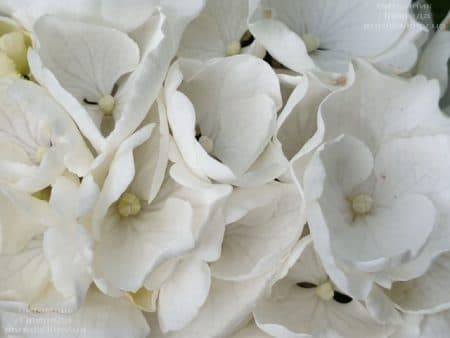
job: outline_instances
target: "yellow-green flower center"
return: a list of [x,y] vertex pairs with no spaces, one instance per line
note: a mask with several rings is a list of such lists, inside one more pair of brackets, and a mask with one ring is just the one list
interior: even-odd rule
[[366,194],[361,194],[351,199],[352,208],[355,214],[360,215],[366,214],[370,212],[371,211],[373,207],[374,201],[372,197]]
[[135,216],[138,215],[141,210],[141,203],[139,199],[136,195],[132,193],[127,192],[122,195],[117,204],[117,210],[119,215],[123,217]]
[[315,291],[317,296],[320,298],[325,301],[329,301],[332,299],[333,299],[334,294],[334,290],[330,282],[326,282],[322,284],[318,286],[317,286]]
[[112,113],[114,109],[115,105],[115,99],[110,95],[105,95],[98,101],[98,105],[100,109],[103,113],[108,115]]

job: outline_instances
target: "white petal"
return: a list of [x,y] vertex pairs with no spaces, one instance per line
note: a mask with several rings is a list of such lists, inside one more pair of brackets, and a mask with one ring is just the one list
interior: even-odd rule
[[392,289],[387,292],[392,300],[404,311],[416,313],[434,313],[440,311],[445,310],[450,308],[450,299],[448,289],[448,282],[450,274],[450,254],[443,254],[437,258],[426,273],[421,277],[410,281],[394,283]]
[[[418,42],[416,41],[426,40],[428,33],[428,29],[423,25],[418,22],[410,15],[406,28],[399,40],[395,43],[387,50],[380,55],[370,59],[370,61],[376,65],[378,69],[379,69],[386,73],[397,74],[401,74],[411,70],[416,64],[419,57]],[[417,5],[413,6],[422,12],[418,15],[424,16],[424,6]]]
[[95,122],[91,116],[81,103],[61,86],[55,76],[42,62],[39,55],[35,50],[29,49],[28,52],[28,58],[31,71],[35,79],[50,92],[53,97],[58,99],[59,103],[67,110],[82,132],[84,136],[88,139],[95,149],[99,150],[104,147],[105,141],[103,136],[97,127]]
[[73,298],[77,307],[82,303],[92,280],[93,240],[88,232],[81,225],[68,223],[70,225],[64,225],[59,228],[55,227],[48,229],[44,235],[43,246],[44,252],[51,270],[52,281],[56,289],[66,298]]
[[48,203],[32,197],[28,194],[13,190],[1,188],[0,193],[1,208],[0,209],[0,250],[2,254],[11,254],[20,252],[28,243],[33,237],[42,234],[49,225],[53,224],[56,218],[49,207]]
[[[400,0],[393,2],[388,0],[359,2],[355,0],[351,1],[340,0],[336,1],[325,0],[321,1],[308,0],[300,2],[291,0],[283,1],[268,0],[262,2],[262,7],[271,11],[272,20],[260,20],[250,25],[252,33],[265,46],[269,53],[286,66],[298,72],[314,69],[301,37],[305,34],[309,34],[320,40],[320,47],[330,52],[332,56],[327,59],[326,66],[327,70],[334,72],[346,71],[345,63],[337,63],[336,52],[347,54],[347,61],[352,57],[363,57],[376,56],[391,47],[399,38],[406,28],[409,1],[405,0]],[[314,53],[310,53],[314,60]],[[322,66],[324,62],[317,62]]]
[[302,72],[316,69],[314,63],[308,54],[305,45],[299,36],[293,32],[282,22],[274,20],[262,20],[250,24],[249,27],[251,32],[257,40],[260,43],[266,48],[273,57],[287,67],[298,72]]
[[262,273],[274,268],[274,264],[278,263],[279,257],[284,255],[300,237],[305,221],[302,212],[302,206],[294,184],[270,183],[257,188],[245,188],[237,189],[231,196],[229,203],[231,209],[238,209],[237,213],[241,213],[240,217],[233,223],[228,225],[225,234],[222,250],[222,256],[212,267],[213,274],[217,278],[229,280],[242,280],[256,277]]
[[[302,260],[302,256],[314,251],[310,241],[308,248],[302,254],[298,263],[298,269],[295,264],[292,269],[297,269],[294,273],[289,272],[288,277],[275,284],[272,289],[272,295],[259,301],[254,311],[255,319],[258,326],[270,335],[278,337],[302,337],[310,335],[319,337],[324,336],[360,337],[366,335],[377,337],[385,337],[386,333],[383,327],[379,325],[372,319],[364,306],[360,302],[353,300],[349,303],[344,305],[333,300],[325,301],[318,297],[314,288],[302,288],[296,285],[297,282],[324,283],[327,279],[327,275],[313,270],[320,270],[320,267],[309,267],[304,264],[322,264],[316,259],[312,259],[310,253],[307,260]],[[302,268],[311,269],[311,273],[301,272]],[[297,279],[298,277],[307,279]]]
[[[436,218],[436,211],[431,201],[422,195],[401,195],[388,206],[375,206],[371,214],[353,223],[334,225],[330,226],[334,241],[333,246],[335,251],[339,258],[351,264],[353,263],[362,271],[374,272],[383,269],[390,260],[396,262],[403,257],[416,256],[424,246],[434,226]],[[397,238],[402,238],[401,242],[397,242]]]
[[[325,144],[318,149],[305,173],[304,183],[305,185],[305,191],[308,201],[323,196],[328,199],[334,199],[341,204],[339,207],[336,203],[334,208],[342,207],[343,202],[352,192],[354,188],[365,181],[369,176],[373,168],[373,156],[367,146],[359,140],[350,136],[341,136],[329,143]],[[328,196],[323,191],[328,188],[336,190]],[[343,217],[347,216],[344,208],[339,212]],[[320,180],[330,182],[321,184]]]
[[421,338],[446,338],[448,335],[450,327],[450,311],[445,311],[438,314],[430,315],[425,317],[421,324],[422,331],[420,337]]
[[366,305],[369,312],[376,320],[382,323],[391,323],[398,324],[402,322],[401,316],[395,305],[391,300],[384,292],[382,288],[378,286],[374,286],[371,292],[366,301]]
[[116,122],[115,128],[107,138],[107,145],[103,151],[110,151],[116,147],[133,131],[140,125],[156,100],[160,90],[170,62],[174,55],[176,46],[173,35],[169,28],[169,24],[164,15],[158,12],[149,19],[146,23],[130,34],[137,42],[140,46],[141,50],[141,62],[133,72],[124,81],[119,87],[116,95],[117,99],[117,111],[115,116]]
[[277,136],[282,144],[285,155],[290,159],[294,156],[313,135],[316,131],[317,125],[317,111],[320,104],[330,92],[316,77],[310,75],[302,78],[300,83],[294,89],[280,115],[278,123],[279,127]]
[[197,243],[195,249],[191,254],[205,261],[211,262],[216,260],[220,257],[221,253],[224,232],[226,223],[223,209],[232,190],[231,186],[206,182],[196,177],[186,166],[179,162],[172,166],[170,170],[170,176],[179,184],[171,192],[171,196],[184,200],[192,206],[193,210],[193,215],[192,230]]
[[421,332],[420,326],[423,316],[419,315],[411,315],[407,314],[403,316],[403,321],[396,329],[390,337],[391,338],[405,338],[420,337],[420,330]]
[[193,247],[194,241],[191,230],[192,214],[192,207],[186,202],[178,199],[170,198],[165,202],[148,210],[141,210],[140,219],[120,220],[119,216],[112,213],[105,220],[102,236],[96,247],[94,262],[96,278],[105,279],[114,287],[121,290],[136,292],[143,285],[146,278],[156,266],[169,258],[180,255]]
[[328,277],[322,265],[321,261],[316,252],[312,244],[311,245],[312,241],[307,242],[306,239],[302,239],[305,243],[306,248],[302,251],[300,256],[296,262],[289,270],[287,274],[287,278],[296,282],[308,282],[317,285],[319,285],[328,279]]
[[251,166],[246,173],[237,179],[231,181],[230,183],[236,186],[245,187],[255,187],[271,181],[276,178],[281,177],[288,169],[288,161],[283,152],[281,144],[277,139],[272,139],[263,152]]
[[166,333],[170,331],[178,331],[190,323],[195,318],[206,299],[209,293],[211,278],[208,264],[198,260],[186,258],[179,263],[175,269],[169,281],[166,282],[160,290],[158,305],[158,316],[161,330]]
[[211,177],[219,181],[230,180],[234,179],[234,175],[229,168],[209,156],[200,144],[195,140],[195,130],[196,122],[195,109],[187,97],[182,93],[177,91],[177,87],[179,86],[183,76],[176,62],[171,68],[167,76],[166,83],[166,100],[167,112],[169,123],[175,143],[183,159],[192,171],[197,175],[203,178],[207,178],[207,175],[211,175]]
[[376,157],[375,172],[380,182],[377,186],[375,194],[384,200],[388,200],[406,193],[430,194],[445,191],[450,187],[450,183],[448,177],[450,178],[450,138],[446,135],[416,137],[394,140],[384,145],[380,150]]
[[106,178],[92,217],[93,217],[94,234],[98,236],[101,230],[101,221],[105,216],[109,207],[119,198],[133,180],[135,173],[135,169],[133,157],[133,150],[137,147],[145,142],[150,136],[155,125],[147,125],[138,131],[121,144],[115,155],[110,167],[107,178]]
[[248,321],[253,307],[257,299],[263,291],[267,277],[243,282],[229,282],[213,279],[209,296],[196,318],[183,330],[166,335],[167,337],[174,338],[196,337],[200,338],[221,337],[226,337],[233,333],[239,326]]
[[[0,112],[1,138],[7,142],[18,145],[28,156],[29,160],[21,163],[30,166],[33,170],[28,176],[18,176],[15,183],[19,189],[33,192],[44,188],[50,184],[56,176],[62,173],[65,168],[81,176],[86,174],[92,160],[92,156],[85,143],[69,116],[48,94],[43,88],[29,81],[19,80],[14,81],[5,80],[1,82],[1,95],[3,104]],[[40,163],[36,163],[36,156],[40,146],[47,151]],[[6,162],[15,162],[18,158],[10,159],[7,155]]]
[[227,48],[230,43],[235,42],[239,42],[247,29],[247,18],[249,9],[247,1],[233,0],[225,2],[218,0],[207,1],[205,7],[200,15],[187,27],[180,45],[179,55],[182,57],[204,59],[227,56]]
[[141,312],[137,309],[125,298],[115,298],[106,296],[93,289],[89,293],[83,306],[76,312],[72,314],[38,313],[28,312],[26,308],[21,307],[2,312],[2,322],[5,332],[13,334],[15,338],[17,334],[22,335],[27,338],[94,338],[121,338],[125,337],[142,338],[146,338],[150,332],[149,328]]
[[157,128],[155,127],[149,140],[135,150],[135,154],[136,176],[133,181],[131,188],[136,194],[149,203],[155,198],[163,182],[168,162],[169,137],[169,133],[165,108],[159,100],[157,106],[157,111],[151,110],[148,116],[144,121],[144,124],[157,122]]
[[[110,94],[116,81],[124,74],[130,72],[137,66],[139,59],[139,50],[136,44],[124,34],[117,30],[54,16],[44,16],[36,22],[34,28],[39,40],[38,52],[45,66],[55,75],[62,87],[68,91],[80,101],[86,100],[96,102],[104,95]],[[59,56],[55,60],[55,55]]]
[[129,0],[126,5],[120,0],[99,1],[81,0],[69,0],[62,3],[58,0],[48,0],[38,3],[32,0],[24,0],[19,3],[15,1],[7,1],[7,6],[5,10],[9,15],[14,14],[27,29],[31,31],[35,22],[44,15],[49,14],[59,15],[65,17],[73,17],[114,27],[121,30],[129,31],[141,25],[152,12],[159,1],[147,0]]
[[[306,18],[310,17],[312,27],[311,34],[318,36],[323,43],[323,47],[327,49],[348,51],[353,56],[358,56],[365,57],[378,55],[396,42],[406,28],[409,1],[405,0],[396,0],[366,1],[362,3],[359,1],[345,1],[339,0],[335,2],[325,1],[326,5],[324,11],[319,3],[309,0],[306,6],[320,11],[321,16],[313,15],[305,15]],[[325,23],[321,22],[321,18],[328,17]]]
[[420,59],[417,68],[417,73],[422,74],[431,79],[438,79],[440,84],[441,96],[445,94],[448,86],[448,61],[450,58],[450,32],[445,30],[438,30],[426,46]]
[[396,78],[383,75],[377,71],[371,66],[361,61],[354,62],[356,76],[354,84],[345,90],[334,93],[321,105],[320,112],[323,118],[326,129],[325,139],[329,140],[343,134],[352,135],[360,139],[374,151],[385,141],[397,136],[405,136],[411,134],[422,127],[423,133],[431,131],[421,126],[436,115],[441,115],[439,107],[439,89],[437,83],[433,81],[427,81],[422,77],[416,77],[406,81]]
[[[349,271],[343,271],[342,267],[338,266],[332,250],[332,240],[329,227],[337,222],[341,224],[347,224],[352,221],[351,211],[346,197],[353,187],[363,182],[371,172],[373,160],[370,151],[359,141],[353,138],[344,136],[325,146],[340,149],[344,152],[332,151],[325,157],[329,159],[335,158],[331,162],[336,170],[330,170],[330,183],[339,185],[339,189],[333,189],[332,185],[320,183],[327,180],[327,167],[320,163],[319,157],[324,146],[318,149],[306,170],[304,180],[305,195],[307,199],[308,221],[315,244],[327,272],[339,288],[357,298],[366,298],[371,288],[371,279],[359,273],[354,274]],[[321,203],[309,203],[310,199],[321,198]],[[323,189],[327,188],[327,194]]]
[[[259,59],[245,55],[223,59],[209,64],[199,73],[180,88],[186,94],[195,107],[196,119],[203,135],[209,137],[214,143],[212,154],[224,163],[237,175],[242,175],[264,150],[274,131],[276,114],[281,102],[279,85],[274,72],[264,63]],[[171,125],[179,123],[172,119],[169,112],[169,121]],[[175,140],[179,144],[178,135],[174,134]],[[257,113],[258,119],[254,120]]]
[[5,255],[0,256],[0,297],[4,300],[21,301],[26,303],[30,303],[39,297],[45,290],[49,284],[50,280],[50,274],[49,267],[45,258],[42,246],[42,240],[37,239],[29,242],[26,247],[17,254]]

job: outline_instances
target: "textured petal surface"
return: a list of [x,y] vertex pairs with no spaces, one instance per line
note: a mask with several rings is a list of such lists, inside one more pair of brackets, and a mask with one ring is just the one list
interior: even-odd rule
[[77,313],[71,314],[37,313],[28,312],[25,306],[18,305],[10,306],[8,310],[2,313],[2,322],[5,332],[10,333],[15,337],[18,336],[28,338],[94,338],[121,338],[125,337],[142,338],[146,338],[150,332],[150,330],[141,312],[137,309],[125,298],[119,298],[107,297],[93,288],[89,293],[84,304]]

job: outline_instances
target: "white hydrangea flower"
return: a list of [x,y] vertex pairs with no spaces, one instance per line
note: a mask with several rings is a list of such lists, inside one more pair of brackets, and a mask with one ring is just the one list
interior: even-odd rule
[[255,321],[259,328],[274,337],[284,337],[310,335],[314,337],[353,337],[358,338],[363,336],[372,337],[386,337],[391,328],[379,324],[372,318],[362,302],[353,299],[336,288],[323,268],[320,261],[315,252],[310,237],[302,239],[304,250],[297,261],[283,278],[275,283],[272,287],[270,296],[265,297],[258,302],[254,311]]
[[[204,198],[197,197],[195,213],[201,215],[200,208],[215,212],[203,220],[205,229],[197,241],[196,247],[182,257],[173,259],[161,265],[148,278],[145,285],[149,290],[156,290],[159,294],[157,310],[159,326],[162,332],[179,331],[183,334],[183,328],[189,331],[191,326],[196,327],[195,316],[205,316],[203,307],[207,307],[207,296],[215,290],[210,288],[211,278],[233,281],[243,281],[256,279],[278,268],[279,263],[292,249],[302,231],[304,220],[301,216],[302,210],[299,199],[292,185],[275,182],[259,188],[243,188],[234,192],[229,200],[226,212],[228,226],[223,238],[225,222],[222,215],[222,209],[214,192],[225,188],[220,185],[207,183],[191,175],[187,169],[178,162],[171,170],[171,176],[179,181],[182,176],[184,182],[190,182],[191,189],[183,188],[173,196],[181,193],[187,197],[190,189],[205,194]],[[214,305],[210,305],[215,312],[221,310]],[[236,259],[241,260],[242,265],[236,265]],[[261,197],[254,199],[255,194]],[[186,326],[193,320],[192,325]],[[194,201],[193,195],[190,200]],[[191,294],[195,291],[196,295]]]
[[235,0],[224,1],[218,0],[207,0],[204,9],[196,19],[187,27],[180,44],[178,55],[182,57],[206,60],[212,58],[230,56],[243,53],[248,53],[264,57],[265,51],[260,45],[256,43],[248,30],[248,20],[251,10],[249,1]]
[[[167,165],[168,145],[166,141],[159,141],[159,148],[155,147],[158,139],[168,138],[168,133],[155,133],[155,122],[143,127],[120,146],[114,157],[108,170],[100,197],[93,214],[93,227],[97,242],[94,261],[94,266],[97,285],[105,292],[112,295],[128,292],[133,301],[146,311],[158,310],[161,324],[166,331],[179,329],[191,321],[202,305],[209,292],[210,274],[207,262],[215,260],[220,256],[220,248],[226,223],[221,215],[221,205],[231,190],[231,186],[221,185],[213,185],[198,179],[179,163],[171,168],[165,176],[165,170]],[[166,124],[164,110],[160,110],[159,124]],[[198,288],[198,293],[193,302],[191,287]],[[157,300],[157,304],[149,305]],[[180,308],[181,301],[184,305]]]
[[[34,77],[66,108],[81,130],[98,152],[106,151],[106,144],[111,140],[114,148],[141,123],[157,94],[165,71],[163,64],[170,62],[161,60],[161,69],[159,63],[154,69],[148,68],[153,62],[154,53],[163,40],[162,28],[165,19],[160,13],[150,18],[142,30],[154,32],[150,36],[142,35],[142,31],[138,31],[136,39],[143,39],[141,46],[128,35],[116,29],[57,16],[44,16],[38,19],[33,27],[39,43],[38,48],[30,52],[30,66]],[[141,83],[144,79],[154,84],[154,88],[144,88]],[[125,80],[118,83],[119,79],[131,73]],[[154,78],[149,79],[149,70]],[[147,95],[143,95],[145,89]]]
[[416,278],[423,274],[437,255],[449,249],[448,238],[450,229],[445,205],[448,199],[450,161],[449,163],[450,140],[448,136],[449,122],[438,108],[439,88],[436,81],[427,81],[421,77],[405,80],[384,76],[366,63],[360,61],[355,63],[356,73],[354,84],[348,89],[330,95],[319,109],[317,134],[303,148],[310,149],[325,141],[315,152],[311,160],[300,151],[293,161],[293,169],[300,183],[304,188],[308,221],[314,241],[326,269],[338,286],[358,299],[366,299],[375,283],[389,289],[392,282]]
[[80,176],[87,174],[93,158],[87,146],[69,115],[53,100],[43,88],[29,81],[17,79],[0,79],[0,146],[2,150],[0,156],[0,181],[2,185],[9,184],[21,190],[33,193],[45,188],[54,182],[55,178],[63,173],[66,169]]
[[148,277],[144,284],[146,288],[158,294],[158,303],[157,308],[159,325],[163,332],[176,331],[188,325],[197,315],[209,295],[211,282],[211,271],[209,263],[216,261],[221,256],[221,249],[225,228],[225,217],[223,210],[226,200],[232,190],[230,186],[204,182],[196,177],[180,162],[170,168],[170,176],[175,183],[168,187],[163,187],[163,193],[175,198],[183,199],[192,206],[192,230],[194,238],[194,247],[190,250],[179,256],[166,261],[158,266]]
[[213,277],[211,281],[210,291],[205,303],[200,309],[194,320],[181,330],[174,332],[170,332],[163,334],[159,327],[156,316],[150,315],[147,317],[151,324],[153,334],[157,337],[183,338],[193,336],[201,338],[218,337],[228,337],[230,336],[248,322],[251,313],[256,303],[268,289],[272,285],[286,274],[288,270],[297,260],[304,247],[303,242],[298,242],[288,250],[284,250],[284,255],[273,256],[273,264],[267,265],[267,269],[259,273],[256,277],[252,276],[244,280],[224,280]]
[[[309,0],[305,1],[285,0],[261,0],[259,9],[251,21],[250,30],[258,41],[265,47],[272,56],[288,68],[300,73],[320,70],[335,73],[346,73],[351,58],[360,57],[371,59],[375,62],[388,63],[386,66],[396,72],[403,72],[413,67],[417,58],[417,49],[414,44],[414,40],[424,31],[424,27],[415,21],[408,13],[410,0],[373,0],[367,1],[325,0],[321,1]],[[399,64],[391,64],[393,57]],[[383,56],[386,60],[378,60]]]
[[213,60],[201,65],[186,61],[174,64],[169,73],[165,85],[165,94],[169,124],[176,144],[185,162],[193,172],[202,178],[240,186],[253,186],[263,184],[279,176],[285,171],[287,164],[279,143],[274,136],[278,111],[281,105],[281,98],[279,85],[276,75],[268,65],[258,58],[246,55],[238,55],[231,57]]
[[0,0],[0,337],[5,338],[149,338],[221,338],[318,337],[441,338],[448,337],[450,302],[450,119],[440,112],[450,110],[449,78],[449,15],[435,32],[427,30],[409,0],[47,0]]
[[32,28],[37,46],[28,54],[32,74],[67,110],[98,153],[112,151],[140,125],[158,94],[170,62],[175,53],[183,29],[190,20],[201,8],[197,0],[192,0],[187,7],[172,9],[170,1],[166,1],[166,6],[146,7],[150,14],[140,26],[128,32],[106,25],[95,23],[87,17],[75,19],[62,15],[43,15],[36,19]]
[[[95,256],[95,271],[98,285],[108,293],[108,289],[136,292],[141,288],[146,277],[155,266],[164,258],[168,258],[189,249],[193,246],[193,237],[191,228],[192,208],[186,201],[169,196],[158,194],[167,163],[167,155],[163,165],[149,165],[145,158],[157,163],[160,150],[164,157],[165,148],[155,150],[153,145],[158,135],[153,133],[156,124],[150,124],[143,127],[121,144],[114,156],[103,184],[99,199],[94,209],[92,219],[94,235],[97,241]],[[151,189],[155,190],[156,194],[151,194]],[[157,185],[152,188],[156,181]],[[138,153],[143,155],[137,157]]]
[[15,190],[2,188],[1,195],[3,210],[1,216],[2,230],[1,234],[0,275],[0,297],[2,301],[24,302],[31,310],[43,312],[57,312],[66,313],[75,311],[82,303],[92,279],[93,241],[90,234],[82,224],[82,219],[89,211],[98,194],[95,183],[91,177],[86,177],[81,184],[72,177],[60,176],[52,186],[48,202]]

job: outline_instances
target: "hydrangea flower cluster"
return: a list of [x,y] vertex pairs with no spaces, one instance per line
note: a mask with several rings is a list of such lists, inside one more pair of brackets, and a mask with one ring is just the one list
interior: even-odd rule
[[0,0],[0,338],[447,338],[450,331],[450,99],[449,85],[450,14],[436,27],[421,21],[409,0]]

